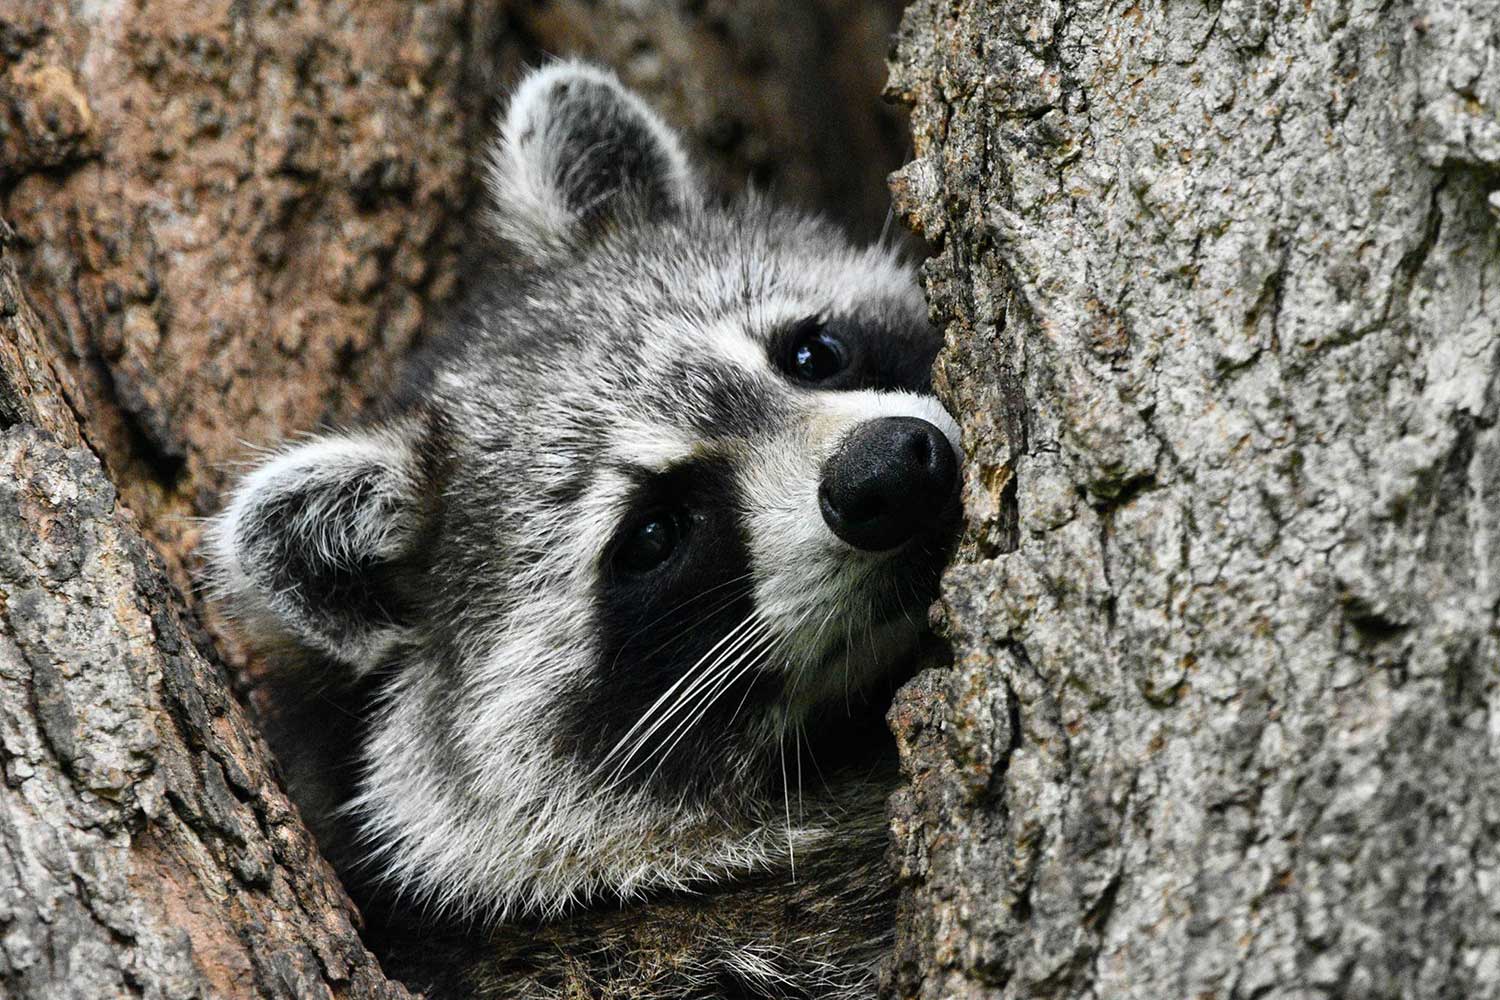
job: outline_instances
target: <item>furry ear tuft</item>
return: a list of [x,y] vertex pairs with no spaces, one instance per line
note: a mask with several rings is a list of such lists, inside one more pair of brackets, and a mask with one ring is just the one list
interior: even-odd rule
[[226,509],[211,522],[207,548],[218,584],[238,616],[263,639],[280,640],[324,654],[358,672],[372,667],[401,630],[391,587],[394,567],[413,545],[420,513],[415,460],[408,441],[395,429],[324,435],[283,451],[249,475],[235,490]]
[[612,72],[580,62],[567,60],[532,72],[520,84],[512,98],[490,157],[488,180],[493,201],[492,220],[497,233],[530,260],[545,261],[575,254],[602,230],[630,219],[650,219],[696,207],[702,198],[677,136],[638,96],[624,88]]

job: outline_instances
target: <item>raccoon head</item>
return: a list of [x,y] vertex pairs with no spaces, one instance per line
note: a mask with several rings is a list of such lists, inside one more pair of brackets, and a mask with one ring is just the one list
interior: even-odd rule
[[375,866],[425,900],[503,914],[723,877],[763,866],[832,830],[828,816],[783,819],[782,741],[812,739],[915,648],[958,522],[958,430],[929,390],[929,369],[939,345],[911,270],[884,247],[854,248],[826,224],[749,198],[725,206],[706,199],[674,133],[607,71],[567,62],[531,74],[514,94],[490,160],[493,230],[506,251],[445,337],[430,348],[390,411],[357,429],[322,435],[282,451],[243,481],[211,531],[211,556],[231,603],[257,639],[380,682],[358,754],[363,767],[349,813]]

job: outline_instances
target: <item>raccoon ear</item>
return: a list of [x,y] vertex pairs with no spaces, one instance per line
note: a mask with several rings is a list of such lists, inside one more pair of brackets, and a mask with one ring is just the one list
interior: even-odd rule
[[206,538],[217,584],[233,610],[261,641],[289,643],[323,654],[359,672],[369,668],[402,632],[392,584],[402,558],[413,546],[420,515],[415,458],[400,432],[387,429],[323,436],[287,449],[254,471],[235,490],[225,511],[212,521]]
[[521,82],[511,101],[490,156],[488,182],[493,201],[492,224],[500,236],[533,260],[555,259],[577,253],[601,230],[634,219],[652,219],[700,205],[702,196],[677,136],[639,97],[623,87],[611,71],[569,60],[533,72]]

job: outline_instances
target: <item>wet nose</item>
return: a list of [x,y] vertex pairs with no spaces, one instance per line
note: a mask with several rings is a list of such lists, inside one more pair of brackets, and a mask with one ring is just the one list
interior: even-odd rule
[[819,495],[822,514],[830,529],[843,541],[856,548],[869,551],[891,550],[910,539],[924,526],[938,519],[957,484],[957,463],[945,433],[931,423],[914,417],[884,417],[864,422],[855,428],[822,467]]

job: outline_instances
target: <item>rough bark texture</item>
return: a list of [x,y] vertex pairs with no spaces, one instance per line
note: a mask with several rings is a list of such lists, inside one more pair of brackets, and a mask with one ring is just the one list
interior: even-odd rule
[[945,595],[958,669],[920,678],[893,712],[909,783],[896,804],[897,851],[904,887],[900,953],[888,976],[894,996],[1051,998],[1476,997],[1500,994],[1500,243],[1500,14],[1492,0],[1397,3],[1165,3],[921,1],[906,13],[891,88],[912,105],[917,157],[897,178],[903,211],[937,248],[926,283],[949,340],[938,373],[973,453],[965,489],[973,529]]
[[[194,517],[214,510],[222,487],[251,449],[352,415],[386,388],[401,356],[433,326],[458,290],[477,212],[479,154],[492,112],[522,64],[552,54],[586,54],[610,63],[672,118],[725,183],[752,182],[873,232],[884,214],[882,174],[900,162],[907,141],[898,116],[875,103],[895,2],[762,0],[751,3],[479,3],[468,0],[278,3],[183,0],[88,3],[10,0],[0,5],[0,218],[0,324],[0,887],[0,994],[19,997],[401,997],[360,943],[347,902],[280,790],[270,760],[193,620]],[[207,623],[231,665],[241,660],[210,614]]]
[[[144,541],[93,453],[83,445],[38,343],[37,317],[23,304],[8,254],[0,254],[0,620],[0,940],[0,993],[17,997],[405,997],[406,991],[386,981],[359,938],[351,905],[279,786],[266,748],[229,693],[224,675],[178,610],[159,560]],[[11,236],[0,223],[0,252]]]

